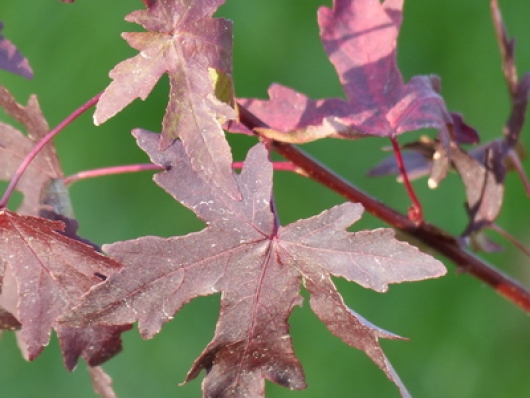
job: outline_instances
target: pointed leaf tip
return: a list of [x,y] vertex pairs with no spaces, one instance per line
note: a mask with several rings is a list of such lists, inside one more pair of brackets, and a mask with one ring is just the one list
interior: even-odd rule
[[[28,61],[20,52],[13,43],[0,34],[0,69],[2,69],[12,73],[17,74],[27,79],[33,79],[33,72]],[[0,21],[0,33],[3,29],[3,25]]]

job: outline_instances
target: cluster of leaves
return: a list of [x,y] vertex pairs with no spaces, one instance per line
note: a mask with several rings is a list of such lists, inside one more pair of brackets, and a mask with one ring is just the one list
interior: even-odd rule
[[[488,145],[475,157],[466,153],[459,145],[478,141],[477,133],[458,115],[447,111],[436,76],[416,76],[405,84],[396,63],[396,43],[402,17],[403,0],[335,0],[332,8],[322,7],[317,17],[325,50],[336,69],[347,99],[312,100],[284,86],[272,85],[269,100],[235,99],[231,83],[232,26],[230,21],[211,17],[224,0],[144,0],[146,9],[130,13],[125,20],[142,25],[147,32],[123,33],[125,39],[139,54],[118,64],[109,74],[113,81],[97,99],[94,123],[102,124],[137,98],[145,99],[161,76],[167,72],[171,86],[161,134],[138,129],[133,132],[138,145],[160,170],[153,181],[207,224],[202,231],[171,238],[148,236],[98,247],[80,237],[54,146],[50,142],[35,152],[36,145],[49,141],[52,135],[35,97],[31,97],[26,107],[18,104],[6,89],[0,88],[0,104],[9,115],[27,128],[27,136],[7,124],[0,124],[0,179],[19,179],[17,187],[25,199],[15,213],[4,206],[0,212],[0,288],[0,329],[16,331],[24,355],[29,361],[37,357],[48,343],[52,329],[57,333],[66,367],[72,371],[80,356],[88,363],[96,391],[106,397],[114,396],[109,379],[98,366],[121,350],[120,335],[136,322],[143,338],[151,338],[187,303],[196,297],[221,293],[221,310],[214,337],[193,364],[185,380],[195,379],[204,368],[203,396],[228,397],[264,397],[265,378],[290,389],[306,388],[302,367],[294,353],[287,323],[294,306],[302,304],[301,285],[308,291],[310,308],[332,333],[351,346],[364,351],[398,387],[403,397],[410,395],[380,347],[379,338],[398,339],[396,335],[375,326],[347,306],[330,278],[340,277],[381,293],[391,284],[437,277],[446,273],[442,263],[405,242],[397,241],[391,229],[351,232],[345,230],[362,216],[362,205],[347,202],[312,217],[281,227],[274,202],[272,181],[273,165],[268,156],[274,142],[303,143],[329,137],[353,139],[383,135],[396,144],[399,133],[431,127],[438,131],[437,139],[413,144],[425,162],[432,161],[431,180],[437,184],[453,165],[461,175],[467,190],[470,221],[466,237],[493,223],[502,202],[503,159],[514,154],[524,117],[530,79],[528,75],[518,82],[513,63],[513,44],[502,36],[506,75],[512,83],[513,112],[504,139]],[[256,135],[261,140],[249,152],[239,175],[233,171],[231,151],[223,130]],[[32,69],[11,43],[0,38],[0,68],[29,77]],[[244,110],[263,122],[259,129],[237,116]],[[19,166],[30,156],[36,156],[22,174]],[[416,224],[423,224],[420,210],[410,214]],[[402,169],[399,145],[394,147],[397,167]],[[499,32],[504,32],[498,15]]]
[[[514,40],[508,38],[496,0],[491,2],[493,20],[502,56],[504,73],[510,96],[512,108],[503,132],[503,137],[476,147],[468,152],[458,145],[453,145],[448,149],[438,140],[432,140],[426,137],[405,145],[406,154],[404,160],[408,176],[413,179],[429,174],[429,186],[435,188],[446,175],[449,167],[453,167],[460,176],[466,190],[469,221],[461,236],[466,244],[471,244],[476,249],[487,251],[499,250],[501,248],[482,233],[485,228],[492,226],[502,207],[504,191],[504,181],[506,173],[509,169],[516,169],[530,197],[530,185],[522,167],[520,158],[525,154],[519,141],[524,122],[530,88],[530,72],[525,73],[519,80],[514,59]],[[369,171],[368,175],[375,176],[400,173],[394,157],[389,157]],[[478,134],[459,119],[457,126],[464,134],[457,144],[478,142]]]

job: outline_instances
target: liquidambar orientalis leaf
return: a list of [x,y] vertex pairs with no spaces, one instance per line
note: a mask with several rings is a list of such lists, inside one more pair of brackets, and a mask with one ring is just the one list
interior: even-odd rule
[[155,176],[155,181],[176,199],[195,212],[208,226],[201,231],[180,237],[162,238],[151,236],[104,246],[103,250],[126,267],[87,293],[79,306],[66,313],[59,321],[71,326],[114,325],[138,321],[140,332],[144,338],[151,338],[186,303],[196,297],[221,292],[221,310],[214,337],[189,371],[186,381],[194,379],[204,368],[207,372],[203,385],[204,396],[229,397],[264,396],[264,378],[292,389],[300,389],[306,387],[301,365],[294,354],[289,333],[288,318],[294,306],[303,302],[299,292],[302,283],[309,292],[311,308],[333,333],[352,346],[363,350],[399,387],[404,397],[409,395],[379,346],[378,338],[399,338],[371,324],[346,306],[331,280],[331,276],[341,277],[380,292],[385,292],[389,284],[435,277],[445,274],[445,269],[441,263],[410,245],[396,240],[393,231],[388,229],[351,233],[344,230],[360,218],[363,210],[360,204],[347,203],[325,211],[317,216],[282,227],[277,226],[271,205],[272,169],[264,145],[259,144],[249,151],[242,173],[235,177],[244,200],[236,202],[220,189],[204,181],[193,169],[179,141],[161,153],[158,149],[158,135],[144,131],[135,131],[138,142],[155,163],[168,169]]
[[224,76],[231,76],[232,60],[232,22],[210,16],[225,0],[151,0],[146,2],[147,10],[134,11],[126,17],[127,21],[141,24],[148,32],[131,32],[122,34],[132,48],[139,50],[139,54],[118,64],[110,73],[113,82],[109,85],[98,102],[94,118],[95,124],[101,124],[121,110],[136,98],[145,99],[162,75],[167,72],[170,82],[169,102],[163,122],[160,146],[163,150],[177,138],[181,139],[194,167],[205,179],[222,188],[232,197],[241,199],[231,172],[232,155],[220,123],[236,117],[233,108],[216,98],[215,85],[210,76],[211,70],[218,70]]

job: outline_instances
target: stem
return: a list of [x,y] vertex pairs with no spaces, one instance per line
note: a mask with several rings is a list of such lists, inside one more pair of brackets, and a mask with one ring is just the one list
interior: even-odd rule
[[402,179],[412,203],[411,207],[409,209],[409,219],[415,223],[416,225],[420,225],[424,222],[421,204],[417,197],[408,177],[405,167],[400,147],[396,137],[390,137],[392,144],[394,153],[396,160]]
[[162,171],[166,169],[164,167],[149,163],[150,164],[139,164],[119,166],[101,168],[83,171],[70,176],[64,179],[64,184],[69,185],[79,180],[104,176],[136,172],[153,170],[158,171]]
[[[530,313],[530,292],[518,282],[474,255],[462,249],[455,238],[436,226],[426,223],[417,226],[407,217],[368,195],[311,158],[299,149],[289,144],[274,142],[272,148],[299,167],[306,175],[349,200],[353,202],[361,203],[368,212],[390,225],[413,237],[455,263],[461,270],[470,274],[492,287],[501,295],[528,313]],[[267,128],[268,126],[245,108],[239,105],[240,122],[252,130],[258,127]]]
[[0,202],[0,209],[5,208],[16,186],[24,172],[31,162],[45,145],[50,141],[60,132],[73,121],[82,114],[97,103],[102,93],[99,93],[76,110],[60,123],[43,138],[37,144],[26,157],[15,173],[6,190]]
[[[164,167],[149,163],[145,164],[138,164],[118,166],[100,168],[82,171],[65,178],[63,181],[65,185],[70,185],[80,180],[99,177],[103,176],[114,175],[137,172],[148,171],[162,171],[166,170]],[[273,168],[276,170],[296,172],[303,175],[303,173],[291,162],[273,162]],[[235,169],[241,169],[245,162],[233,162],[231,166]]]

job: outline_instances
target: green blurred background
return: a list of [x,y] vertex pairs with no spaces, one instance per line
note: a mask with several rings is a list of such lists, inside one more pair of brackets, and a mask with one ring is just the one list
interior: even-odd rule
[[[436,280],[392,286],[387,294],[377,294],[341,280],[336,281],[349,306],[379,326],[411,339],[407,341],[382,341],[383,348],[414,397],[530,397],[530,379],[525,373],[530,367],[530,321],[528,316],[472,277],[456,273],[454,265],[447,262],[448,276]],[[32,82],[0,71],[0,82],[13,92],[19,101],[25,103],[30,93],[36,93],[51,127],[109,84],[108,71],[118,62],[136,54],[120,37],[121,32],[142,29],[123,20],[124,15],[143,6],[141,0],[79,0],[70,6],[54,0],[26,1],[4,0],[0,2],[0,19],[5,24],[4,34],[28,57],[36,75]],[[460,112],[480,131],[483,141],[498,137],[510,109],[487,0],[441,1],[409,0],[406,4],[398,60],[405,80],[416,74],[438,74],[442,79],[444,96],[451,110]],[[241,97],[266,97],[266,89],[273,81],[288,85],[314,98],[343,95],[334,72],[322,49],[315,17],[318,6],[331,4],[330,0],[228,0],[217,14],[234,20],[235,41],[234,72],[237,94]],[[153,340],[143,341],[135,330],[124,334],[124,352],[104,366],[113,378],[118,397],[200,397],[200,380],[178,387],[192,363],[212,337],[219,307],[218,296],[197,299],[185,307]],[[77,183],[70,190],[82,235],[100,244],[147,235],[171,236],[201,229],[203,224],[151,182],[151,173],[100,178]],[[291,319],[295,350],[304,365],[309,387],[304,391],[289,391],[267,382],[267,397],[399,397],[397,390],[363,353],[350,348],[329,333],[305,305],[295,310]],[[146,157],[134,144],[129,131],[137,127],[159,131],[168,91],[165,77],[145,102],[137,101],[104,125],[96,128],[91,122],[91,113],[83,116],[55,140],[66,175],[86,169],[146,161]],[[94,397],[84,363],[71,375],[64,369],[54,336],[48,349],[32,364],[21,359],[12,333],[4,333],[0,345],[0,396],[5,397]],[[378,150],[389,142],[376,138],[353,142],[325,140],[304,147],[350,181],[403,212],[409,204],[403,188],[391,178],[367,179],[363,174],[387,154]],[[308,217],[343,201],[340,197],[299,176],[277,172],[275,190],[282,224]],[[425,180],[414,182],[428,220],[456,234],[464,230],[464,191],[457,176],[452,175],[435,191],[428,190]],[[530,242],[528,200],[516,175],[507,176],[507,196],[498,223],[529,246]],[[517,61],[520,71],[530,70],[530,1],[500,1],[510,34],[518,38]],[[530,286],[529,261],[506,242],[492,234],[507,250],[483,257]],[[230,136],[235,159],[240,161],[253,141],[248,137]],[[382,223],[367,214],[353,229],[382,227]],[[418,138],[420,131],[402,135],[402,142]],[[522,139],[529,143],[527,126]]]

